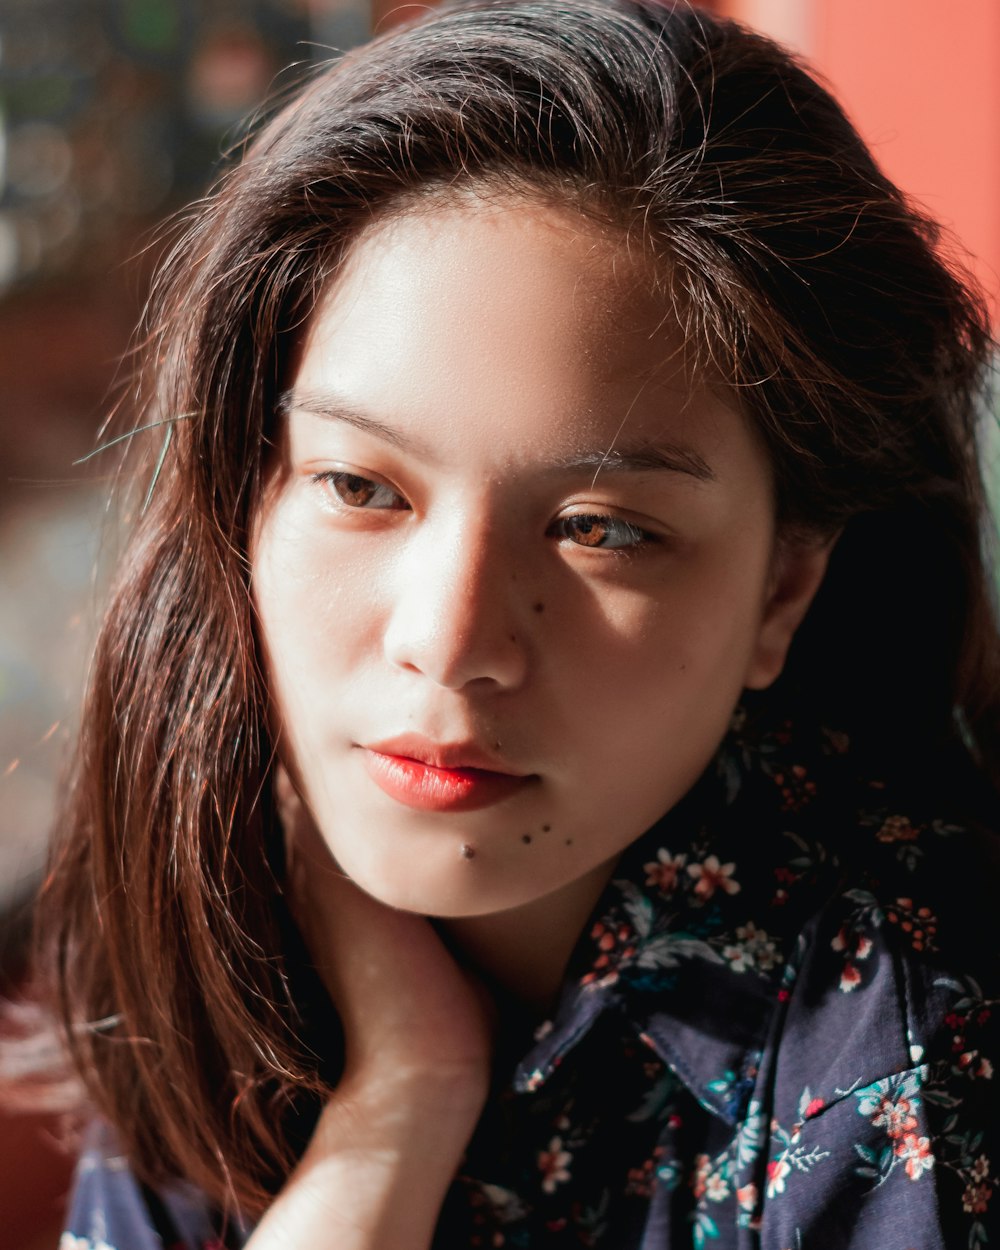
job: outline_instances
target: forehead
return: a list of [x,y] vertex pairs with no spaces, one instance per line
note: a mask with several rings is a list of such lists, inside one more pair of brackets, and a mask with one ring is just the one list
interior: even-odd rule
[[[529,320],[546,328],[537,340],[540,351],[558,341],[587,349],[586,363],[603,347],[608,360],[643,368],[685,351],[686,345],[663,288],[662,267],[655,267],[641,242],[630,239],[622,229],[596,221],[571,208],[524,197],[464,191],[411,204],[378,219],[355,238],[319,303],[317,314],[328,321],[358,313],[352,306],[363,288],[366,309],[381,315],[387,332],[402,328],[404,318],[417,304],[436,315],[423,326],[428,333],[456,314],[461,316],[467,339],[484,329],[501,350],[505,342],[524,339],[520,328]],[[477,315],[469,319],[469,295],[477,305]],[[656,345],[649,341],[658,328]]]
[[500,440],[506,429],[525,454],[544,445],[555,455],[572,453],[581,442],[643,446],[695,428],[702,445],[717,443],[738,424],[744,440],[754,437],[729,392],[693,366],[697,353],[686,339],[663,278],[640,246],[631,246],[623,232],[568,209],[521,199],[463,197],[395,214],[370,226],[356,239],[320,299],[307,330],[293,384],[295,393],[331,393],[397,425],[435,421],[438,436],[465,443],[471,429],[487,427]]

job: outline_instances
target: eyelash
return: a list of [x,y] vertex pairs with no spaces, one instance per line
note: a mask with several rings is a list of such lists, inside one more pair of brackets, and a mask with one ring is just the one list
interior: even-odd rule
[[[373,495],[383,491],[395,498],[403,506],[389,505],[374,510],[408,510],[408,506],[402,496],[387,485],[362,475],[342,470],[327,470],[314,474],[312,480],[318,484],[327,484],[332,488],[332,492],[336,497],[335,501],[337,505],[350,509],[364,510],[369,500],[362,503],[349,502],[341,493],[340,486],[344,485],[351,492],[356,492],[365,486],[374,487]],[[347,483],[355,483],[359,486],[350,487]]]
[[[548,529],[548,535],[570,541],[573,546],[612,553],[619,557],[636,555],[645,547],[660,541],[657,536],[619,517],[596,513],[577,513],[557,519]],[[342,470],[327,470],[311,475],[316,484],[329,486],[335,496],[335,506],[353,510],[400,511],[409,510],[409,506],[400,494],[387,485],[362,475]],[[575,525],[581,525],[580,534],[591,535],[595,530],[616,531],[625,536],[626,541],[617,546],[606,546],[601,535],[596,541],[574,543],[568,530]],[[396,499],[398,504],[384,505],[371,509],[367,505],[382,491]],[[352,502],[345,498],[341,486],[349,493],[361,494],[367,486],[373,488],[372,493],[362,502]]]
[[591,535],[595,529],[616,530],[625,535],[627,541],[617,546],[607,546],[600,538],[593,542],[576,542],[572,545],[587,549],[604,551],[620,556],[636,555],[645,546],[658,541],[657,536],[621,518],[603,514],[587,513],[580,513],[557,519],[547,532],[558,537],[572,540],[566,531],[571,525],[583,522],[588,523],[581,528],[584,535]]

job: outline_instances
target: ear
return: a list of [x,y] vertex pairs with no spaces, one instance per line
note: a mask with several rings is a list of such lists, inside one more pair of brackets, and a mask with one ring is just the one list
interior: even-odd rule
[[775,681],[782,671],[791,643],[824,577],[830,556],[840,533],[828,538],[816,536],[810,539],[776,540],[767,597],[764,605],[758,637],[749,662],[744,684],[749,689],[764,689]]

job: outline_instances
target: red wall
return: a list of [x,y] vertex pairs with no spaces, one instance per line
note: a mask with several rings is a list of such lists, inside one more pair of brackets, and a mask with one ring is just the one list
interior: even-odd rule
[[794,0],[725,0],[725,11],[798,48],[829,82],[890,177],[952,230],[971,257],[973,268],[991,299],[995,325],[1000,326],[1000,0]]

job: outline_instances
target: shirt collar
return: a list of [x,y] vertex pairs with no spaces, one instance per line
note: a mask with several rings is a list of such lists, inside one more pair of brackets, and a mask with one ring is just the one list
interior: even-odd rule
[[536,1043],[515,1071],[514,1089],[526,1093],[542,1086],[605,1011],[619,1012],[707,1110],[733,1124],[741,1117],[753,1086],[759,1056],[783,995],[783,985],[801,927],[836,878],[836,864],[825,855],[814,798],[847,746],[842,737],[822,732],[809,744],[785,722],[769,732],[751,731],[739,716],[710,768],[688,797],[625,852],[578,943],[556,1011],[536,1034]]

